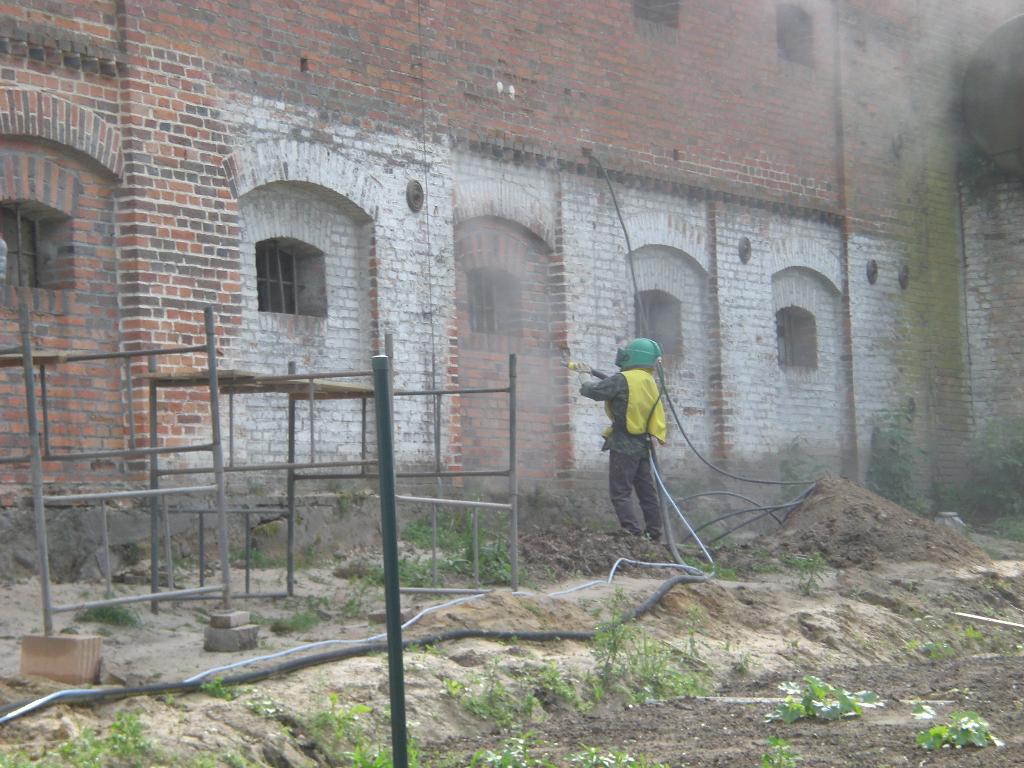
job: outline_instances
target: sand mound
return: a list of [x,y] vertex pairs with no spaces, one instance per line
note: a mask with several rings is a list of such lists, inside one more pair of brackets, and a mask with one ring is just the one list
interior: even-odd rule
[[988,556],[958,532],[917,515],[847,479],[830,477],[818,481],[809,499],[790,513],[782,530],[774,537],[780,549],[807,554],[819,553],[834,567],[868,566],[881,561],[926,561],[957,566],[990,563]]

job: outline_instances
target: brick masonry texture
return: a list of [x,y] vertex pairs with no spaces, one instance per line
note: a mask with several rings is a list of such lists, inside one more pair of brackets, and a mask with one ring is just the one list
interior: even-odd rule
[[[870,460],[870,434],[883,412],[914,404],[913,430],[935,481],[956,470],[963,444],[984,421],[1019,414],[1024,349],[1017,329],[1024,279],[1017,222],[1024,197],[1016,180],[968,190],[956,178],[965,140],[957,112],[963,70],[983,38],[1018,9],[1010,0],[894,2],[803,0],[814,30],[810,65],[788,61],[776,50],[776,2],[682,2],[678,29],[636,20],[631,1],[584,4],[539,0],[435,0],[184,3],[177,0],[20,0],[0,23],[0,202],[30,204],[60,242],[39,288],[0,287],[0,347],[16,343],[18,301],[30,302],[38,346],[96,352],[202,342],[202,308],[215,305],[222,367],[262,372],[359,369],[392,338],[398,388],[505,386],[511,352],[518,360],[520,455],[528,483],[592,475],[603,467],[597,435],[606,420],[600,408],[576,395],[579,380],[561,364],[568,357],[611,370],[616,345],[636,334],[634,289],[664,291],[680,301],[682,354],[665,360],[670,390],[687,434],[702,451],[731,466],[776,470],[780,454],[795,445],[834,469],[862,476]],[[47,372],[55,447],[123,447],[129,396],[142,441],[190,442],[209,436],[208,404],[199,392],[164,392],[158,436],[149,436],[144,388],[129,391],[115,367],[81,364]],[[281,315],[257,310],[255,246],[270,237],[300,242],[322,261],[323,315]],[[480,469],[505,465],[507,397],[446,398],[442,412],[442,464]],[[285,398],[235,398],[236,460],[283,460]],[[514,333],[479,333],[470,329],[467,274],[474,269],[502,270],[517,282],[518,322]],[[815,314],[819,364],[815,370],[783,369],[778,362],[775,312],[793,305]],[[396,435],[402,463],[432,464],[435,412],[429,399],[396,398]],[[320,458],[358,458],[359,404],[317,403],[314,441]],[[24,452],[24,392],[16,368],[0,376],[0,453]],[[662,460],[684,474],[698,466],[673,427]],[[89,480],[136,479],[123,465],[90,465]],[[427,191],[423,211],[410,211],[404,192],[412,179]],[[47,464],[47,480],[80,482],[80,471]],[[592,149],[612,178],[616,198],[580,149]],[[0,484],[25,484],[25,469],[1,464]],[[299,458],[310,445],[308,412],[299,408]],[[198,359],[161,359],[165,371]],[[874,285],[865,279],[869,260],[879,267]],[[629,261],[620,212],[634,253]]]

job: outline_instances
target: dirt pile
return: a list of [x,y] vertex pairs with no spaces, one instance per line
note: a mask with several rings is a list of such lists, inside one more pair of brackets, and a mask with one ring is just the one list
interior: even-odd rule
[[772,544],[787,551],[808,554],[820,553],[832,566],[842,568],[867,566],[886,561],[896,562],[919,561],[958,566],[990,564],[990,560],[985,553],[952,528],[934,523],[844,478],[828,477],[819,481],[808,499],[790,513],[781,531],[773,537]]
[[[520,535],[520,553],[529,577],[557,581],[574,576],[607,577],[612,567],[620,557],[647,562],[675,562],[664,545],[618,532],[598,532],[581,526],[574,529],[561,528],[528,530]],[[644,569],[642,573],[660,578],[665,576],[660,569]],[[624,566],[627,572],[630,566]]]

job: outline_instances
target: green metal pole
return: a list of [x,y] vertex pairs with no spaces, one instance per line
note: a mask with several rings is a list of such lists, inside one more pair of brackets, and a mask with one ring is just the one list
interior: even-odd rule
[[388,355],[377,355],[372,358],[378,451],[378,459],[385,587],[387,644],[388,650],[393,768],[407,768],[408,764],[401,621],[397,540],[395,480],[391,386]]

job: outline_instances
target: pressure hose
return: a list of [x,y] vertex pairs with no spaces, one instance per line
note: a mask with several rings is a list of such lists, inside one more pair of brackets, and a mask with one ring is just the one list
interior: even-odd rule
[[[216,677],[223,685],[241,685],[309,667],[384,651],[387,647],[386,633],[361,640],[331,640],[301,645],[278,653],[257,657],[210,669],[181,681],[160,682],[144,685],[89,689],[67,689],[36,699],[13,703],[0,707],[0,726],[59,703],[76,704],[89,704],[138,696],[193,692],[200,689],[206,680]],[[516,640],[534,642],[565,640],[588,641],[595,637],[597,630],[496,630],[465,628],[411,638],[403,638],[403,647],[435,645],[440,643],[472,638],[507,641]],[[622,563],[646,567],[678,569],[684,572],[664,581],[651,595],[630,611],[615,618],[612,627],[635,620],[652,610],[672,588],[680,584],[703,583],[713,578],[698,569],[676,563],[652,563],[621,558],[614,563],[607,579],[590,582],[570,589],[548,594],[557,596],[599,585],[610,584]],[[255,670],[222,676],[217,673],[339,643],[344,647],[291,659]],[[425,609],[404,624],[403,629],[412,625],[428,614],[457,604],[485,597],[481,594],[454,600]]]

